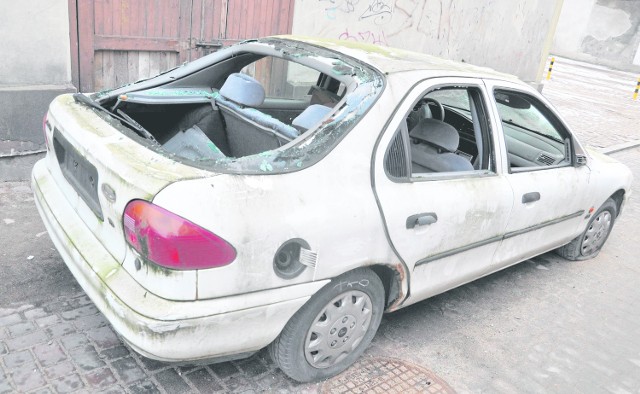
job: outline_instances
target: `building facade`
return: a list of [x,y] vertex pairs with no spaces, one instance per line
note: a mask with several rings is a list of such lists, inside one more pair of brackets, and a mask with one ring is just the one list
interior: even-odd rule
[[640,71],[640,1],[636,0],[564,0],[564,5],[561,13],[551,53],[570,58],[608,66],[618,69],[633,71]]

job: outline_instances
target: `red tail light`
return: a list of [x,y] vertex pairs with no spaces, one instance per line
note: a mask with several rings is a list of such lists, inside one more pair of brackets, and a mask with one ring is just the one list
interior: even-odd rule
[[126,206],[123,219],[125,236],[128,243],[145,258],[156,264],[167,268],[180,270],[201,269],[224,266],[232,262],[236,256],[236,251],[230,244],[220,237],[181,217],[151,203],[141,200],[133,200]]

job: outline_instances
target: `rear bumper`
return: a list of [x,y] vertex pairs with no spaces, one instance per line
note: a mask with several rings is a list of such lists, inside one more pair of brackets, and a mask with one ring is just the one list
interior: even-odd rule
[[32,175],[32,186],[38,210],[53,242],[71,272],[87,294],[116,330],[136,351],[148,357],[164,361],[179,361],[218,358],[253,352],[264,347],[274,340],[294,313],[318,290],[326,284],[328,280],[215,299],[192,301],[172,301],[154,295],[137,283],[90,232],[69,204],[53,180],[44,160],[40,160],[34,167]]

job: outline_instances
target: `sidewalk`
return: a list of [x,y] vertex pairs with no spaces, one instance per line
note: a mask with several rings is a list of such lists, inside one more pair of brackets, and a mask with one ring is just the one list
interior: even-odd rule
[[634,101],[632,98],[639,75],[563,58],[556,57],[550,81],[543,80],[544,86],[542,92],[559,110],[571,129],[579,138],[584,145],[590,145],[600,148],[608,148],[616,145],[638,141],[640,145],[640,98]]

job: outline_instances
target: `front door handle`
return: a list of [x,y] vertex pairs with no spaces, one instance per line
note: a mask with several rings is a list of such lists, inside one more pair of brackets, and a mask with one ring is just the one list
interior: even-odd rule
[[540,200],[540,193],[538,192],[532,192],[528,193],[525,193],[522,197],[522,203],[524,204]]
[[432,212],[427,213],[422,213],[409,216],[406,221],[406,228],[409,229],[415,228],[417,226],[432,225],[430,224],[436,223],[438,219],[436,214]]

